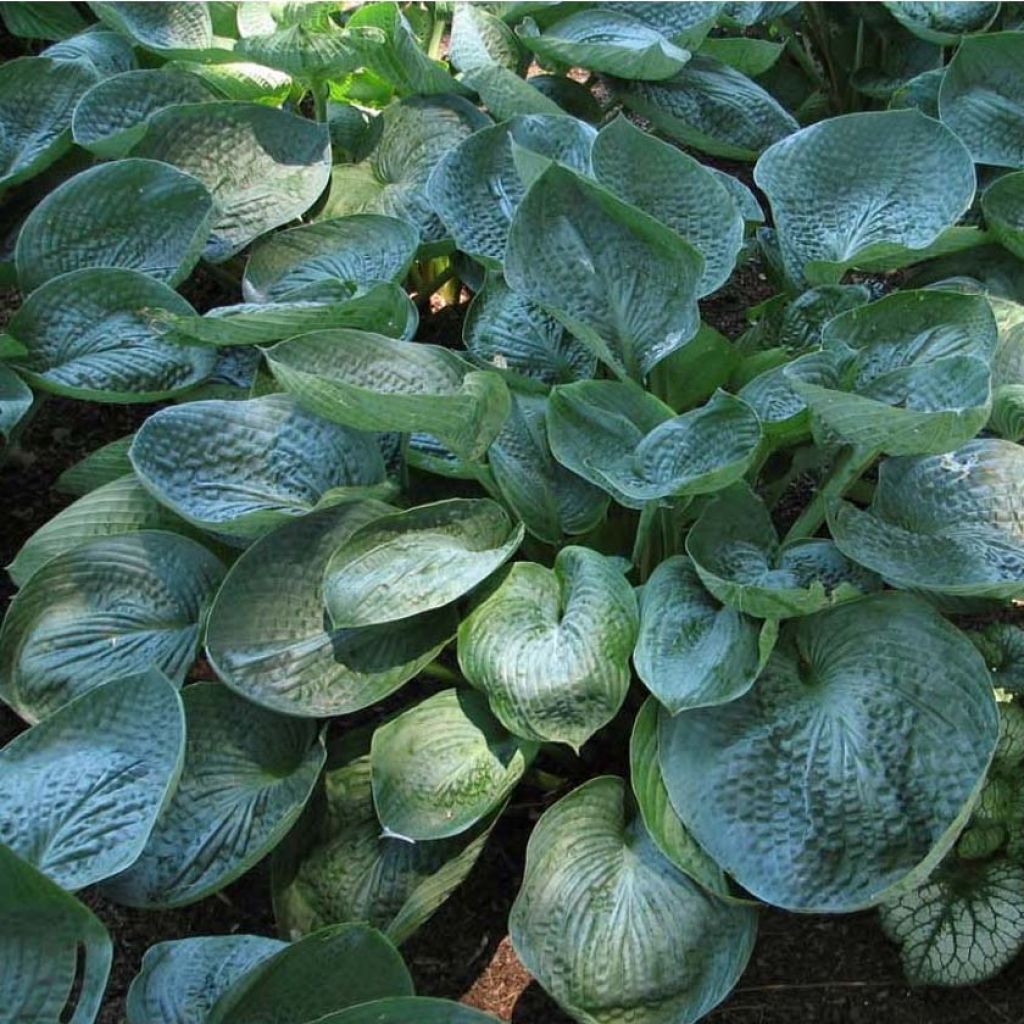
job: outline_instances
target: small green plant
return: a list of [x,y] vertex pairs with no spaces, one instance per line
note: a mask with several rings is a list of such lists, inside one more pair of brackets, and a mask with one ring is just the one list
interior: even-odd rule
[[[95,451],[56,482],[76,499],[28,540],[8,568],[17,589],[0,631],[0,697],[29,727],[0,750],[0,952],[0,1005],[44,1022],[62,1020],[76,976],[74,1024],[93,1022],[103,999],[112,946],[103,924],[72,894],[88,885],[129,908],[178,908],[216,892],[268,858],[280,939],[227,934],[159,943],[148,952],[127,999],[128,1024],[286,1022],[464,1024],[493,1019],[465,1006],[417,997],[397,950],[466,878],[518,789],[546,807],[532,835],[508,931],[524,964],[568,1014],[585,1024],[687,1024],[707,1014],[736,985],[754,946],[759,905],[836,914],[877,907],[913,981],[963,985],[995,974],[1024,947],[1023,632],[1008,613],[1024,591],[1024,43],[1014,5],[993,3],[415,3],[3,3],[8,31],[50,44],[0,65],[1,270],[23,295],[0,341],[0,427],[13,447],[46,394],[104,403],[162,402],[135,433]],[[716,296],[759,273],[771,291],[728,336],[714,326]],[[225,298],[200,312],[184,296],[199,277]]]

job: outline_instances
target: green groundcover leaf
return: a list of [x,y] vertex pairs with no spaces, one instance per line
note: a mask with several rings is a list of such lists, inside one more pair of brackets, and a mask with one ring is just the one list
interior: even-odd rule
[[50,279],[28,297],[8,324],[8,330],[28,350],[26,355],[18,358],[17,365],[36,387],[61,395],[95,401],[119,403],[154,401],[170,397],[202,381],[212,371],[216,353],[205,347],[180,344],[164,335],[151,321],[152,310],[164,310],[181,315],[194,313],[190,304],[165,284],[137,270],[103,267],[78,270]]
[[315,512],[280,527],[256,542],[234,563],[218,593],[208,618],[206,655],[220,679],[245,698],[288,715],[321,717],[350,713],[378,702],[416,675],[455,634],[458,619],[449,607],[394,624],[356,629],[332,629],[325,617],[322,590],[323,571],[332,554],[360,527],[392,510],[379,502],[355,502]]
[[497,1024],[497,1018],[468,1006],[446,1000],[427,997],[405,997],[378,1000],[323,1017],[318,1024]]
[[948,128],[912,109],[849,114],[825,120],[786,137],[764,153],[754,169],[755,182],[769,197],[787,274],[797,283],[805,279],[808,263],[826,261],[846,268],[867,260],[880,248],[894,244],[914,251],[928,247],[967,210],[974,196],[975,179],[972,161],[962,142]]
[[303,515],[322,505],[346,500],[384,482],[384,463],[375,437],[326,421],[302,409],[290,395],[272,395],[240,401],[197,401],[163,409],[149,417],[137,433],[129,454],[136,473],[146,488],[163,504],[195,526],[240,539],[255,537],[291,517]]
[[530,837],[523,883],[510,914],[510,932],[517,954],[558,1003],[578,1019],[607,1024],[630,1018],[638,1024],[693,1024],[724,999],[741,975],[754,945],[757,915],[751,908],[727,904],[703,889],[662,856],[639,820],[629,820],[622,780],[604,775],[574,790],[543,815]]
[[330,173],[330,145],[326,125],[257,103],[212,102],[171,106],[158,111],[149,118],[145,135],[132,151],[133,155],[169,163],[199,179],[210,191],[218,209],[203,256],[213,262],[225,261],[258,237],[306,212],[328,184]]
[[132,433],[96,449],[65,470],[57,479],[54,489],[63,493],[81,496],[86,494],[133,472],[127,453],[134,438]]
[[124,905],[147,907],[182,906],[220,889],[254,865],[279,842],[299,816],[323,765],[325,752],[312,721],[282,716],[253,705],[218,683],[197,683],[183,690],[187,741],[181,778],[138,859],[129,869],[105,883],[104,893]]
[[15,254],[19,285],[26,294],[60,274],[89,267],[121,267],[142,272],[173,286],[189,275],[205,245],[213,214],[213,201],[202,182],[170,166],[150,160],[130,159],[103,164],[78,174],[50,193],[28,216],[19,234]]
[[102,77],[115,75],[137,68],[137,60],[130,41],[116,32],[99,30],[91,26],[88,30],[53,44],[42,51],[41,56],[92,67]]
[[472,68],[461,76],[464,83],[478,93],[480,100],[496,121],[503,121],[519,115],[541,114],[546,115],[563,115],[569,112],[540,88],[541,75],[525,80],[513,71],[495,64]]
[[184,751],[185,723],[180,697],[162,673],[152,669],[96,686],[8,743],[0,752],[0,840],[66,890],[75,890],[106,879],[132,864],[144,848],[154,824],[179,778]]
[[144,531],[97,539],[56,556],[35,573],[11,603],[0,632],[0,696],[27,721],[39,721],[104,680],[142,671],[153,664],[179,685],[194,660],[201,614],[221,579],[224,567],[205,548],[185,537],[158,531]]
[[438,346],[400,341],[367,332],[341,329],[314,332],[276,344],[267,354],[267,361],[277,381],[312,411],[328,419],[367,431],[425,432],[437,437],[463,458],[479,459],[497,434],[508,413],[510,400],[505,384],[497,374],[479,370],[451,350]]
[[0,431],[9,441],[15,428],[31,407],[33,402],[32,391],[14,371],[0,364]]
[[569,546],[559,552],[552,570],[531,562],[515,562],[498,588],[472,612],[459,629],[458,658],[466,677],[488,696],[492,712],[513,734],[543,742],[564,742],[577,749],[612,718],[625,701],[630,679],[628,660],[636,639],[638,620],[636,599],[617,562],[588,548]]
[[812,614],[830,606],[857,599],[882,585],[873,574],[846,559],[834,542],[820,538],[800,539],[781,546],[770,516],[761,499],[742,481],[717,494],[707,505],[687,538],[686,549],[704,586],[722,603],[750,615],[766,618],[782,618]]
[[105,0],[102,2],[91,2],[90,6],[105,24],[139,45],[159,53],[171,51],[204,50],[213,45],[213,26],[208,3],[166,2],[158,4],[139,2],[116,2]]
[[87,24],[73,2],[28,2],[12,3],[0,3],[0,15],[7,30],[13,35],[30,39],[61,40],[87,28]]
[[548,431],[553,454],[564,466],[610,493],[622,505],[640,509],[650,501],[675,496],[715,492],[741,478],[752,463],[761,439],[761,428],[755,413],[740,399],[719,391],[703,406],[679,416],[631,382],[585,381],[553,388],[548,410]]
[[880,466],[878,484],[870,509],[862,510],[847,502],[838,503],[829,513],[830,531],[845,555],[874,571],[896,586],[962,596],[1008,599],[1024,597],[1024,525],[1021,489],[1024,485],[1024,449],[1014,443],[986,438],[973,440],[953,451],[940,455],[886,459]]
[[324,598],[327,612],[335,627],[364,627],[402,620],[450,604],[484,581],[515,553],[523,538],[523,526],[512,524],[501,506],[489,499],[452,499],[386,515],[361,527],[335,550],[324,571]]
[[926,876],[954,842],[983,783],[998,735],[998,715],[982,660],[968,639],[924,602],[909,595],[886,593],[788,624],[756,687],[736,701],[660,719],[660,760],[673,806],[703,848],[746,889],[765,901],[794,911],[850,912],[879,902],[896,886]]
[[415,841],[443,839],[466,831],[500,805],[519,781],[536,752],[536,744],[524,742],[508,734],[488,711],[486,698],[480,693],[450,689],[436,693],[375,730],[370,753],[374,802],[380,822],[389,834]]
[[6,847],[0,844],[0,888],[4,895],[0,941],[0,1000],[11,1020],[46,1023],[63,1021],[73,1024],[91,1024],[99,1013],[112,960],[112,942],[102,923],[83,905]]
[[982,200],[982,209],[985,215],[986,223],[995,239],[1019,259],[1024,259],[1024,171],[1004,175],[998,179],[985,191]]
[[978,631],[969,634],[988,664],[992,677],[993,686],[1014,694],[1024,694],[1024,628],[1009,622],[994,622],[986,625]]
[[964,35],[984,31],[996,17],[1001,4],[994,2],[885,2],[884,6],[902,26],[923,40],[942,46],[956,45]]
[[470,3],[458,3],[454,7],[449,48],[449,59],[453,67],[462,72],[492,65],[497,65],[514,71],[522,64],[523,50],[512,31],[497,17],[485,10],[481,5]]
[[510,287],[552,314],[619,375],[643,379],[657,363],[691,339],[699,328],[698,289],[704,270],[703,256],[690,243],[640,210],[621,201],[606,190],[555,164],[534,181],[513,217],[505,260],[505,275]]

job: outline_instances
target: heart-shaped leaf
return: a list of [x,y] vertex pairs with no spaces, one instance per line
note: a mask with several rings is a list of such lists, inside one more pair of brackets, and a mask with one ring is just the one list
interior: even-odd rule
[[466,1005],[441,999],[425,997],[403,997],[374,1001],[329,1015],[321,1019],[320,1024],[497,1024],[497,1018]]
[[159,671],[151,669],[140,674],[125,676],[92,688],[42,722],[15,737],[0,752],[0,840],[66,890],[76,890],[103,880],[130,866],[143,850],[156,820],[178,780],[184,754],[185,724],[181,701],[175,689]]
[[617,562],[586,547],[562,547],[551,570],[531,562],[515,562],[498,588],[478,606],[459,628],[458,657],[465,676],[487,695],[493,713],[513,734],[542,742],[564,742],[577,749],[615,715],[625,700],[630,678],[628,660],[636,639],[639,618],[635,597]]
[[67,494],[82,496],[133,472],[127,453],[135,435],[130,434],[100,447],[84,457],[60,474],[54,486],[55,490]]
[[118,2],[114,0],[102,0],[102,2],[90,2],[90,6],[103,22],[120,34],[127,37],[137,44],[153,51],[166,54],[175,51],[204,50],[213,46],[213,26],[208,4],[204,2],[165,2],[158,5],[142,2]]
[[1002,175],[984,192],[982,199],[982,207],[987,225],[994,236],[999,242],[1019,259],[1024,259],[1024,171]]
[[563,115],[569,112],[539,88],[539,76],[533,76],[526,81],[513,71],[494,64],[471,69],[462,75],[463,82],[479,94],[480,100],[496,121],[503,121],[519,115],[539,114],[544,115]]
[[138,64],[130,41],[120,34],[91,26],[83,32],[51,45],[41,52],[41,56],[74,63],[93,68],[101,78],[120,74],[137,68]]
[[457,4],[453,12],[449,50],[449,59],[453,67],[462,72],[495,65],[515,71],[522,63],[523,49],[513,33],[502,21],[479,5],[468,3]]
[[15,428],[31,407],[33,402],[32,391],[16,373],[8,367],[0,365],[0,431],[9,441]]
[[966,35],[983,32],[994,20],[1001,4],[994,2],[894,2],[889,1],[882,4],[902,26],[919,38],[939,46],[955,46]]
[[341,79],[360,66],[359,52],[350,34],[328,21],[325,25],[308,26],[301,23],[280,27],[271,33],[242,37],[235,48],[235,52],[259,64],[280,70],[300,79],[334,78]]
[[998,737],[998,714],[980,657],[969,641],[922,600],[889,592],[788,624],[756,687],[736,701],[660,719],[660,759],[672,804],[696,839],[740,884],[765,901],[794,911],[847,912],[878,903],[896,886],[927,875],[954,842],[981,787]]

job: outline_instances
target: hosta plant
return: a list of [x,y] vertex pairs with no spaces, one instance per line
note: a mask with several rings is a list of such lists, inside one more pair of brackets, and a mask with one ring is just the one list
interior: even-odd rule
[[[26,53],[0,66],[0,262],[19,299],[0,341],[0,427],[15,453],[48,394],[91,403],[154,404],[135,431],[93,452],[54,482],[72,500],[17,551],[7,571],[17,588],[0,631],[0,697],[25,726],[0,752],[0,1005],[27,1021],[91,1023],[102,1005],[112,940],[78,890],[140,910],[188,906],[260,866],[280,935],[203,935],[151,947],[127,996],[128,1024],[470,1023],[492,1019],[468,1007],[417,996],[397,950],[466,879],[504,814],[535,821],[508,927],[517,955],[563,1010],[583,1024],[689,1024],[714,1009],[740,978],[755,943],[759,905],[826,914],[877,908],[913,982],[963,985],[994,974],[1024,947],[1024,632],[1013,616],[1024,581],[1024,30],[1011,3],[103,3],[2,4],[4,24]],[[744,322],[722,315],[722,294],[748,298]]]

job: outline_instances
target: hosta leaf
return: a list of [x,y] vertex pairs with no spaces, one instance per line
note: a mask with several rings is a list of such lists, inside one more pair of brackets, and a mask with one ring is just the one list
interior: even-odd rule
[[748,77],[726,64],[708,57],[697,55],[675,76],[662,82],[635,82],[624,84],[619,91],[620,98],[626,105],[651,121],[659,131],[678,141],[715,156],[740,160],[755,160],[762,151],[799,128],[797,122],[770,94]]
[[479,5],[468,2],[462,2],[455,5],[452,21],[449,49],[449,58],[453,67],[463,72],[490,65],[497,65],[515,71],[522,62],[523,50],[512,31],[499,19]]
[[708,32],[725,5],[717,0],[681,0],[667,4],[658,1],[646,2],[639,0],[607,0],[601,4],[602,8],[618,13],[624,13],[641,21],[674,41],[680,41],[686,45],[696,46]]
[[100,1010],[112,960],[112,942],[102,923],[82,904],[4,846],[0,845],[0,888],[4,892],[3,929],[0,933],[0,999],[11,1020],[48,1024],[62,1020],[74,1024],[92,1024]]
[[622,200],[637,207],[682,235],[701,252],[705,264],[697,294],[706,295],[723,285],[730,275],[743,242],[744,221],[729,191],[717,177],[690,156],[642,131],[620,116],[599,133],[593,149],[594,174],[598,181]]
[[138,66],[130,41],[118,33],[91,28],[74,36],[53,44],[42,51],[41,56],[92,67],[102,77],[116,75],[134,69]]
[[0,5],[0,15],[8,32],[15,36],[31,39],[61,40],[87,28],[87,24],[73,2],[5,2]]
[[203,255],[214,263],[229,258],[261,235],[303,214],[314,203],[328,183],[330,174],[330,144],[326,126],[286,112],[255,103],[213,102],[175,106],[156,111],[148,120],[146,133],[133,150],[133,155],[169,163],[201,180],[213,195],[218,211]]
[[829,321],[822,332],[827,354],[813,353],[790,364],[785,373],[792,387],[824,425],[846,443],[876,448],[895,456],[949,451],[976,435],[988,419],[991,406],[990,364],[998,342],[998,329],[985,297],[925,290],[893,293],[876,302],[847,311]]
[[74,141],[96,155],[107,158],[123,157],[145,134],[148,118],[157,111],[176,104],[193,104],[220,99],[219,94],[196,75],[165,66],[159,69],[130,70],[98,82],[84,94],[75,109],[71,124]]
[[275,345],[267,354],[268,363],[277,381],[317,415],[366,431],[428,432],[448,444],[456,453],[470,459],[479,458],[500,429],[509,409],[508,390],[498,374],[480,371],[448,349],[424,344],[400,341],[367,332],[339,329],[310,333]]
[[0,432],[9,440],[14,429],[31,407],[33,400],[32,391],[14,371],[0,364]]
[[756,77],[766,73],[780,58],[785,48],[785,44],[754,38],[725,36],[705,39],[701,44],[698,55],[708,57],[728,65],[748,77]]
[[662,705],[673,714],[692,708],[715,705],[735,699],[749,690],[762,666],[758,624],[732,607],[720,605],[705,589],[690,559],[677,555],[661,563],[643,586],[640,599],[640,631],[633,657],[638,675]]
[[697,295],[704,262],[698,250],[668,228],[594,184],[557,165],[552,165],[533,183],[516,212],[510,229],[505,267],[506,278],[512,289],[550,312],[617,373],[642,378],[661,360],[692,338],[699,326]]
[[939,93],[946,68],[940,67],[917,75],[895,90],[889,99],[889,107],[897,109],[910,107],[918,109],[929,117],[939,119]]
[[167,530],[173,532],[188,532],[187,525],[150,495],[131,471],[129,464],[126,473],[94,489],[64,509],[32,534],[6,569],[17,587],[23,587],[35,572],[53,557],[102,537],[132,533],[142,530]]
[[547,416],[549,438],[553,454],[564,466],[612,495],[621,505],[641,509],[647,502],[676,495],[714,492],[742,477],[756,454],[761,435],[757,417],[743,401],[719,391],[705,406],[675,417],[670,409],[629,382],[585,381],[556,387],[551,394]]
[[287,944],[277,939],[252,935],[227,935],[194,937],[157,943],[146,950],[140,970],[133,980],[127,994],[126,1011],[128,1024],[205,1024],[208,1012],[222,993],[258,964],[286,948]]
[[1024,259],[1024,171],[1003,175],[985,191],[982,200],[982,208],[987,225],[995,239],[1019,259]]
[[995,622],[987,625],[978,632],[969,634],[986,661],[992,674],[992,682],[995,687],[1014,694],[1024,693],[1024,628],[1007,622]]
[[324,570],[324,597],[327,611],[335,627],[364,627],[401,620],[452,603],[492,575],[518,549],[523,537],[522,525],[513,526],[502,507],[489,499],[452,499],[382,516],[360,528],[337,548]]
[[50,279],[28,297],[7,326],[11,334],[27,348],[27,355],[18,359],[18,365],[32,384],[48,392],[95,401],[121,403],[161,400],[201,382],[213,369],[215,355],[212,349],[180,344],[167,337],[150,321],[154,310],[164,310],[184,316],[193,312],[191,305],[164,283],[136,270],[101,267],[79,270]]
[[301,409],[290,395],[270,395],[243,401],[195,401],[163,409],[149,417],[138,432],[129,454],[138,478],[158,500],[193,525],[232,537],[253,538],[293,516],[301,516],[323,503],[337,502],[384,481],[384,464],[375,438],[326,421]]
[[750,615],[766,618],[780,618],[809,615],[827,607],[860,598],[864,593],[880,588],[881,583],[873,574],[848,561],[832,541],[818,538],[801,539],[781,546],[768,512],[760,498],[743,483],[736,483],[709,501],[687,539],[686,549],[704,586],[721,602]]
[[738,391],[738,397],[752,408],[761,423],[765,436],[777,445],[790,443],[809,432],[809,412],[805,402],[796,392],[783,364],[769,369],[750,380]]
[[272,105],[277,105],[286,99],[292,86],[292,79],[285,73],[256,63],[240,61],[205,64],[186,61],[177,61],[174,66],[199,77],[226,99],[244,102],[258,101]]
[[91,65],[42,57],[25,57],[5,61],[0,70],[0,188],[1,190],[31,177],[49,166],[71,147],[71,125],[73,110],[80,97],[99,77]]
[[256,303],[289,301],[300,297],[311,287],[318,287],[327,281],[351,282],[362,285],[378,282],[402,281],[415,255],[419,240],[415,229],[403,220],[372,214],[364,214],[325,220],[276,233],[255,247],[249,257],[242,283],[243,294],[247,302]]
[[474,296],[463,323],[463,342],[471,354],[491,367],[538,380],[546,384],[562,383],[593,376],[597,360],[589,350],[569,334],[558,320],[508,286],[501,275],[489,274],[483,288]]
[[662,774],[658,753],[659,702],[650,696],[644,702],[635,719],[630,740],[630,773],[632,793],[645,828],[658,848],[673,864],[711,892],[723,896],[728,896],[728,885],[721,869],[697,843],[682,824],[671,805]]
[[312,721],[276,715],[237,696],[219,683],[198,683],[183,690],[187,740],[181,778],[167,806],[160,815],[138,860],[126,871],[105,883],[104,894],[128,906],[154,907],[178,906],[193,902],[220,889],[254,865],[281,840],[298,817],[324,764],[325,752]]
[[268,34],[243,37],[235,47],[235,53],[260,65],[277,69],[295,77],[308,80],[320,77],[340,78],[357,68],[361,63],[358,51],[350,35],[331,23],[331,27],[322,26],[310,27],[300,23],[279,28]]
[[530,533],[547,543],[558,544],[564,534],[580,534],[597,527],[607,513],[608,499],[603,492],[561,465],[553,458],[548,441],[545,419],[548,401],[544,396],[514,392],[511,412],[501,432],[488,450],[488,464],[502,495]]
[[881,906],[881,923],[887,935],[901,947],[901,961],[908,980],[915,984],[972,985],[991,977],[1010,963],[1024,947],[1024,866],[1001,858],[986,863],[943,866],[925,885],[895,897]]
[[627,819],[625,787],[620,779],[604,775],[573,791],[542,815],[529,840],[523,884],[510,913],[509,930],[516,953],[554,999],[578,1020],[609,1024],[628,1019],[639,1024],[692,1024],[723,1000],[741,975],[754,945],[757,914],[750,908],[726,904],[704,890],[662,856],[639,820]]
[[522,147],[548,160],[556,161],[584,174],[590,173],[590,155],[596,132],[590,125],[569,116],[529,114],[518,116],[475,133],[446,154],[435,166],[426,187],[427,196],[461,250],[489,267],[500,268],[504,258],[509,228],[514,214],[526,191],[526,185],[517,166],[517,147]]
[[54,485],[54,489],[63,493],[81,496],[131,473],[132,467],[127,453],[135,435],[131,434],[102,446],[87,455],[60,474]]
[[603,119],[603,109],[589,88],[569,77],[554,74],[531,75],[527,86],[556,102],[563,112],[592,124],[599,122]]
[[294,833],[275,854],[273,878],[275,912],[280,930],[295,937],[339,921],[363,921],[383,930],[393,942],[401,943],[418,929],[463,881],[479,857],[490,831],[489,823],[455,839],[413,842],[383,832],[375,813],[372,794],[370,757],[358,734],[348,734],[348,759],[327,770],[324,776],[324,800],[307,819],[303,831]]
[[213,214],[213,199],[200,181],[167,165],[148,160],[130,159],[103,164],[78,174],[50,193],[28,216],[19,234],[15,254],[19,284],[25,294],[61,274],[90,267],[121,267],[142,272],[171,286],[180,283],[191,272],[205,245]]
[[790,624],[752,691],[733,702],[660,719],[660,759],[672,804],[699,843],[738,882],[762,900],[794,911],[849,912],[879,902],[896,886],[926,876],[954,842],[981,787],[998,735],[998,715],[980,655],[965,637],[922,600],[888,592]]
[[499,806],[516,786],[536,752],[536,745],[511,736],[490,716],[485,696],[474,691],[449,689],[435,694],[375,729],[371,751],[371,777],[376,814],[387,833],[413,841],[444,839],[465,832]]
[[462,75],[463,82],[477,92],[482,103],[496,121],[503,121],[518,115],[538,114],[547,115],[563,115],[569,112],[545,93],[533,79],[525,80],[510,69],[493,64],[471,69]]
[[332,554],[360,526],[391,510],[376,502],[356,502],[319,511],[282,526],[254,543],[232,566],[211,609],[207,629],[206,654],[218,677],[243,697],[284,714],[319,717],[350,713],[378,702],[410,679],[435,657],[456,631],[457,619],[449,608],[391,626],[334,631],[325,620],[322,593],[323,570]]
[[879,481],[871,507],[865,511],[845,502],[830,510],[829,522],[833,538],[847,556],[878,573],[895,586],[954,595],[1006,599],[1024,597],[1024,523],[1021,490],[1024,485],[1024,449],[1014,443],[993,439],[976,439],[947,454],[887,459],[879,467]]
[[133,863],[141,852],[182,768],[185,723],[180,697],[160,671],[150,670],[95,686],[46,720],[19,735],[0,751],[0,840],[62,887],[73,891],[107,878]]
[[389,106],[381,115],[384,125],[378,145],[368,160],[354,165],[336,165],[333,172],[331,190],[321,216],[336,217],[360,213],[378,213],[406,221],[419,232],[422,242],[438,242],[447,234],[426,196],[426,184],[434,167],[445,154],[474,132],[490,125],[490,120],[469,102],[457,96],[411,97]]
[[117,32],[141,46],[159,53],[209,49],[213,44],[213,27],[208,5],[204,2],[165,2],[157,4],[141,2],[116,2],[105,0],[101,2],[90,2],[90,6],[100,19]]
[[466,1005],[441,999],[426,997],[401,997],[374,1001],[329,1015],[321,1019],[320,1024],[497,1024],[497,1018]]
[[579,11],[551,25],[541,32],[531,20],[525,21],[518,31],[520,40],[543,61],[572,66],[579,66],[625,79],[659,80],[669,78],[680,70],[690,59],[690,52],[670,42],[660,32],[628,14],[606,9],[602,6]]
[[1001,5],[996,2],[885,2],[884,6],[902,26],[919,38],[940,46],[955,46],[964,35],[983,32],[994,20]]
[[143,531],[97,539],[56,556],[39,569],[11,602],[0,633],[0,695],[23,719],[38,721],[106,679],[143,671],[152,664],[179,684],[194,660],[201,613],[220,581],[224,568],[207,550],[188,538],[165,532]]
[[541,742],[564,742],[576,749],[613,718],[625,700],[630,678],[628,661],[636,638],[638,623],[636,599],[617,562],[588,548],[569,546],[560,550],[552,570],[531,562],[515,562],[498,588],[459,626],[458,658],[465,676],[488,696],[493,713],[512,733]]
[[[975,178],[969,152],[949,129],[915,110],[893,110],[849,114],[822,121],[785,138],[763,154],[754,171],[755,182],[769,197],[787,274],[797,283],[805,277],[808,262],[824,261],[852,267],[869,258],[877,248],[895,244],[915,251],[929,246],[967,210],[974,196]],[[893,138],[902,140],[896,152],[890,143]]]
[[206,1018],[206,1024],[248,1024],[257,1019],[266,1024],[297,1024],[318,1019],[334,1011],[384,997],[412,995],[412,980],[398,952],[390,942],[376,930],[357,924],[344,924],[322,930],[293,943],[255,965],[219,997]]

